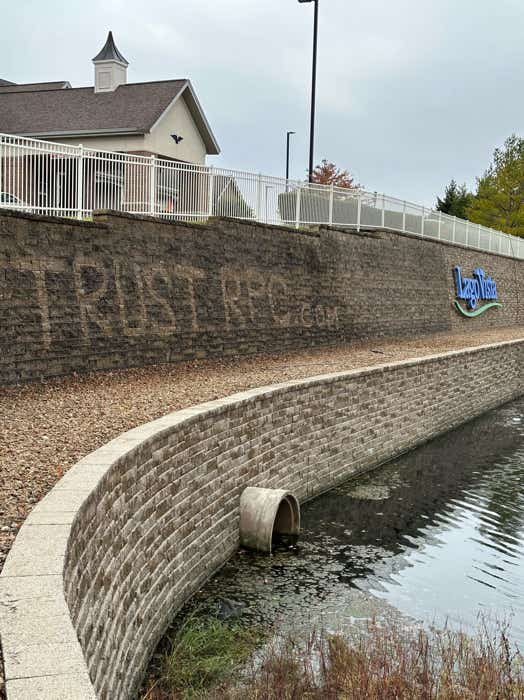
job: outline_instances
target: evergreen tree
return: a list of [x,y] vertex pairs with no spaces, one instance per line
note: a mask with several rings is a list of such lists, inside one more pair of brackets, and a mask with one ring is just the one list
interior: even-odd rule
[[495,149],[493,157],[493,162],[483,176],[477,179],[477,192],[467,210],[467,216],[471,221],[515,235],[524,236],[524,139],[512,134],[505,142],[503,147]]
[[437,202],[436,209],[444,213],[464,219],[467,218],[466,213],[467,208],[471,201],[472,195],[468,192],[465,184],[459,186],[453,178],[450,183],[445,189],[444,199],[437,197]]

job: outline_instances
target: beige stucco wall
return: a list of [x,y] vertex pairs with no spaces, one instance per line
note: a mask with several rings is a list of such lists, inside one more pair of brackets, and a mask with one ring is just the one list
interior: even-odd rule
[[112,151],[140,151],[144,150],[144,136],[138,134],[137,136],[91,137],[84,136],[71,138],[61,137],[54,139],[46,138],[45,141],[52,141],[58,143],[76,145],[82,144],[86,147],[96,149]]
[[[169,111],[165,113],[155,127],[144,137],[145,150],[194,163],[205,163],[206,147],[194,122],[184,97],[180,97]],[[184,139],[177,145],[171,136],[173,132]]]
[[[180,97],[162,117],[149,134],[136,136],[90,137],[85,136],[70,138],[59,137],[47,140],[62,143],[77,145],[81,143],[86,147],[112,151],[145,151],[193,163],[205,164],[206,146],[192,117],[184,97]],[[173,132],[184,139],[177,145],[171,136]]]

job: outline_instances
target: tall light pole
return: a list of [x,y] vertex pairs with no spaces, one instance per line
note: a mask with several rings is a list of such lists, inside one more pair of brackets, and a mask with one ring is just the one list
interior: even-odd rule
[[319,0],[297,0],[300,3],[314,2],[314,20],[313,43],[312,77],[311,96],[310,140],[309,157],[309,182],[312,182],[312,178],[314,166],[314,139],[315,117],[316,78],[317,56],[318,21],[318,14]]
[[290,159],[290,136],[295,134],[297,132],[291,131],[287,131],[286,138],[286,184],[289,179]]

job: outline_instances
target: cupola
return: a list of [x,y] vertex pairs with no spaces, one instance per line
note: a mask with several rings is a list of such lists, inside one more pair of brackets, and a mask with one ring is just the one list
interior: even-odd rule
[[128,62],[119,51],[114,42],[113,36],[110,30],[104,46],[98,54],[92,59],[95,67],[95,84],[94,88],[95,92],[113,92],[119,85],[126,84],[127,80],[127,72]]

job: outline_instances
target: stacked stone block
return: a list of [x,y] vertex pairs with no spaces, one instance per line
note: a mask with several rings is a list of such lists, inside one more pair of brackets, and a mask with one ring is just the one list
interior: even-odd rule
[[524,341],[513,341],[261,388],[177,412],[127,432],[77,463],[32,512],[16,539],[0,578],[0,634],[4,652],[8,699],[49,698],[121,700],[134,697],[153,650],[177,609],[224,563],[238,545],[239,495],[248,485],[290,490],[304,501],[427,440],[524,393]]
[[[95,215],[93,223],[5,212],[0,212],[0,385],[92,370],[119,368],[208,357],[236,356],[271,351],[285,351],[379,338],[412,337],[432,333],[524,325],[524,261],[414,236],[383,231],[359,232],[323,228],[314,232],[233,220],[213,220],[206,224],[175,223],[111,213]],[[502,307],[474,319],[463,318],[454,308],[453,266],[460,265],[467,276],[480,265],[497,281]]]

